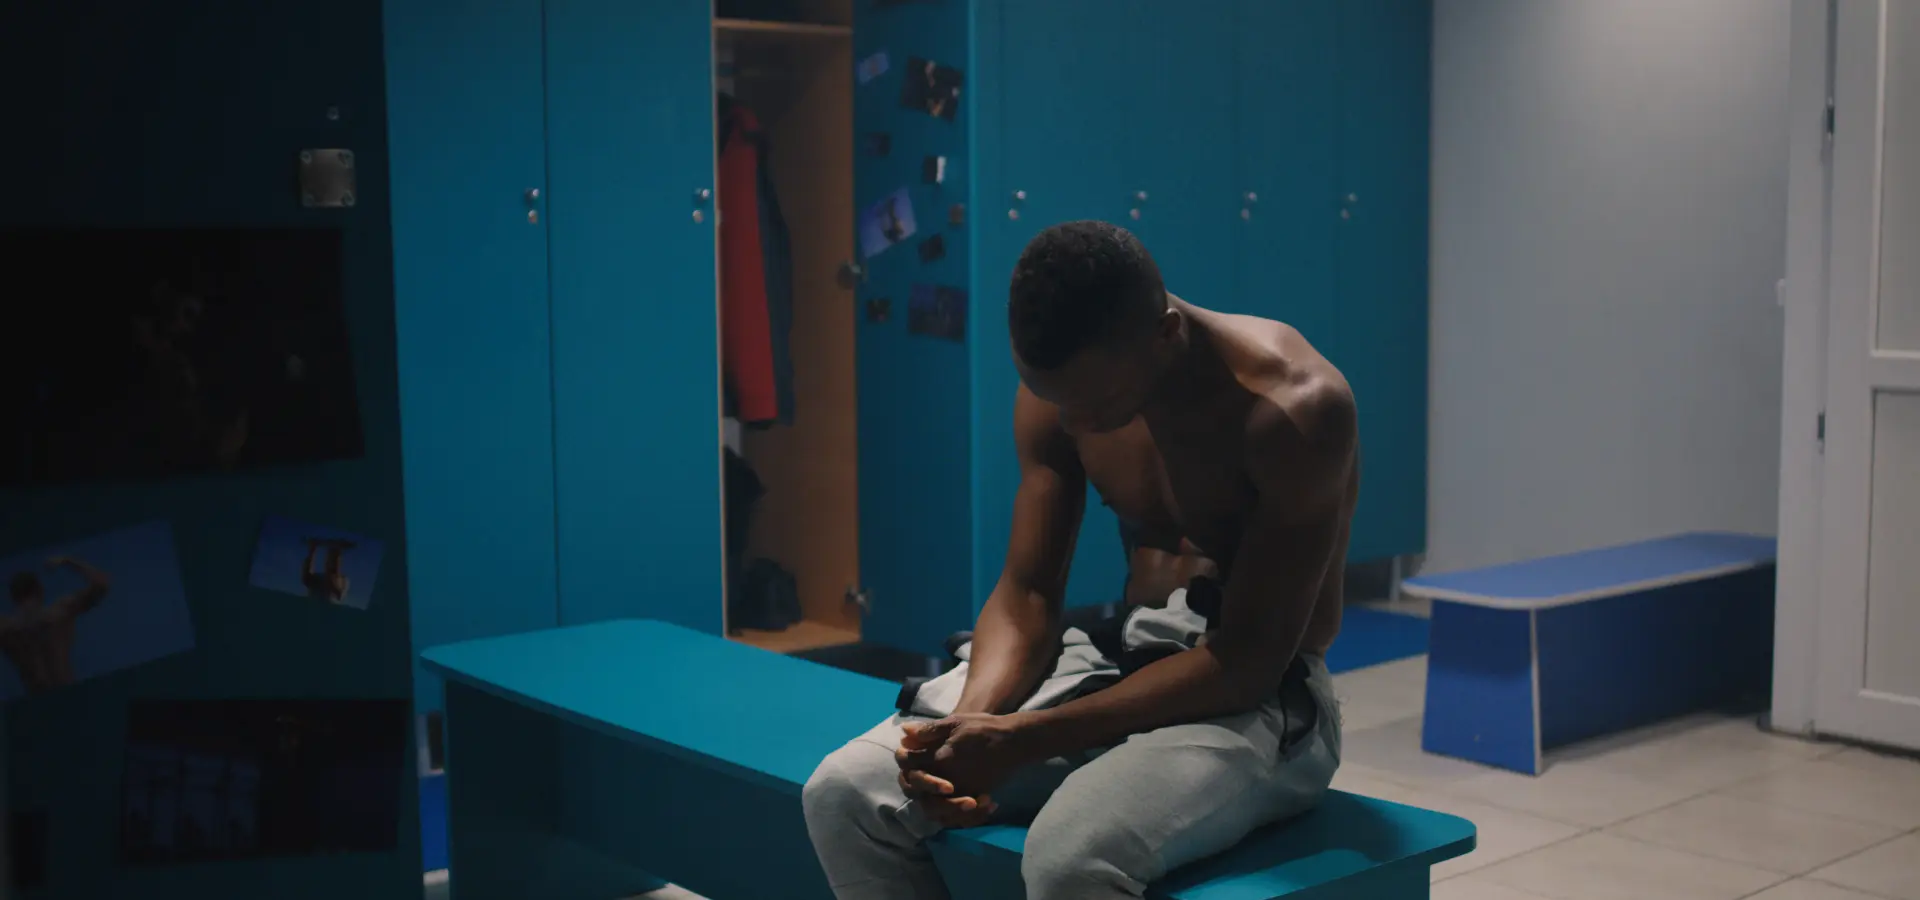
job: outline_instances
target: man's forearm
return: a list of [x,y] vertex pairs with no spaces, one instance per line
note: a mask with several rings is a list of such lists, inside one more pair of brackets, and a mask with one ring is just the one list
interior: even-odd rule
[[1036,761],[1116,744],[1131,735],[1173,725],[1240,713],[1256,707],[1266,692],[1262,690],[1267,679],[1258,673],[1235,673],[1210,647],[1202,646],[1154,662],[1114,686],[1050,709],[1016,713],[1025,755]]
[[996,590],[983,608],[973,635],[967,678],[955,713],[1004,713],[1015,709],[1030,695],[1046,673],[1057,649],[1058,623],[1046,600],[1030,591]]
[[71,557],[63,557],[60,563],[77,573],[91,585],[103,586],[110,582],[110,578],[105,573],[83,560]]

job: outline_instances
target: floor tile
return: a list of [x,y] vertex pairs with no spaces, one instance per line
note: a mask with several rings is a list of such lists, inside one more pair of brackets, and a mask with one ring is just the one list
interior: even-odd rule
[[1430,900],[1550,900],[1540,895],[1524,891],[1481,879],[1474,875],[1455,877],[1432,885]]
[[1439,785],[1436,790],[1565,823],[1589,827],[1608,826],[1694,796],[1694,791],[1603,770],[1584,762],[1555,764],[1538,777],[1505,771],[1489,771],[1475,777]]
[[1893,838],[1900,832],[1895,829],[1718,795],[1707,795],[1636,818],[1609,829],[1613,834],[1789,875],[1800,875]]
[[1364,730],[1404,719],[1421,716],[1424,711],[1426,656],[1421,656],[1334,675],[1335,693],[1341,704],[1343,725],[1347,732]]
[[1413,787],[1426,788],[1474,777],[1494,770],[1473,763],[1425,753],[1420,748],[1421,720],[1416,716],[1368,728],[1348,729],[1343,736],[1342,764],[1353,763],[1374,771],[1387,780]]
[[1908,755],[1885,754],[1865,749],[1848,747],[1839,749],[1826,759],[1837,764],[1884,777],[1902,780],[1920,780],[1920,758]]
[[1809,879],[1795,879],[1754,895],[1746,900],[1880,900],[1884,899]]
[[1579,827],[1430,790],[1412,792],[1397,802],[1458,816],[1474,823],[1476,827],[1476,849],[1468,854],[1438,863],[1432,869],[1433,880],[1437,881],[1489,866],[1576,836],[1585,830]]
[[1417,790],[1384,778],[1381,774],[1362,765],[1344,762],[1336,771],[1331,788],[1363,796],[1411,805],[1410,798]]
[[1920,900],[1920,834],[1910,834],[1815,871],[1810,877],[1894,900]]
[[1430,599],[1403,596],[1399,601],[1384,599],[1371,599],[1357,602],[1357,605],[1388,612],[1430,619],[1432,606]]
[[1558,900],[1737,900],[1784,880],[1777,874],[1714,859],[1658,847],[1595,831],[1480,870],[1477,877]]
[[1591,750],[1578,757],[1579,762],[1603,770],[1678,787],[1691,792],[1706,792],[1834,751],[1833,747],[1760,732],[1751,717],[1701,716],[1656,732],[1648,732],[1640,739]]
[[1858,759],[1850,766],[1830,758],[1805,761],[1731,785],[1720,792],[1727,795],[1796,810],[1812,812],[1905,830],[1920,827],[1920,766],[1903,777],[1875,770],[1875,764]]

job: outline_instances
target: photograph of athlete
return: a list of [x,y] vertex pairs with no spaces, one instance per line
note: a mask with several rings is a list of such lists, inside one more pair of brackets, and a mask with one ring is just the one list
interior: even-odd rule
[[33,695],[74,682],[72,659],[78,618],[100,605],[111,589],[112,578],[80,559],[58,556],[47,559],[46,569],[66,569],[83,577],[85,584],[78,590],[47,603],[45,584],[37,570],[13,572],[9,584],[12,606],[0,616],[0,652],[13,668],[26,692]]
[[67,686],[192,649],[196,639],[169,522],[158,521],[0,556],[0,581],[4,582],[6,598],[0,605],[0,703],[56,692]]
[[[344,604],[351,582],[341,567],[343,554],[357,545],[351,540],[309,537],[304,540],[308,549],[302,572],[302,582],[306,586],[309,598],[325,600],[335,604]],[[317,556],[322,548],[326,549],[325,570],[317,570],[314,566]]]
[[369,604],[384,550],[383,542],[342,530],[303,522],[282,516],[268,516],[262,525],[249,578],[253,586],[344,607],[364,610]]
[[[16,338],[5,359],[19,389],[0,396],[0,482],[63,482],[129,479],[359,457],[363,444],[341,280],[341,238],[336,228],[146,229],[0,227],[0,243],[20,278],[61,283],[62,302],[21,307],[0,327]],[[32,270],[84,258],[90,264],[40,276]]]

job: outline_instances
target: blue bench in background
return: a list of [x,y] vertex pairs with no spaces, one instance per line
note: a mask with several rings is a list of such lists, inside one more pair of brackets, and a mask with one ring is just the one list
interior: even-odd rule
[[[665,878],[715,900],[779,897],[788,900],[831,897],[808,842],[799,800],[802,786],[822,757],[893,711],[896,684],[774,654],[656,621],[625,620],[478,640],[429,649],[422,657],[446,682],[451,889],[455,900],[623,897]],[[1269,900],[1273,898],[1427,898],[1430,866],[1473,849],[1475,827],[1458,817],[1333,791],[1315,812],[1251,836],[1235,850],[1171,874],[1153,896],[1186,900]],[[1025,829],[994,827],[945,834],[933,847],[957,898],[1020,898],[1019,864]]]
[[1406,580],[1403,592],[1433,601],[1422,749],[1529,774],[1540,774],[1545,750],[1766,693],[1770,686],[1774,620],[1775,542],[1772,538],[1720,533],[1691,533],[1603,549]]

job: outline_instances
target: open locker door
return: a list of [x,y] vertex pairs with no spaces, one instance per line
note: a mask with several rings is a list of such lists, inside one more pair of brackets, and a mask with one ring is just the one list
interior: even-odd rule
[[968,136],[974,113],[967,82],[967,4],[860,4],[854,10],[855,253],[844,274],[855,286],[858,414],[860,595],[869,608],[862,626],[862,639],[924,653],[936,653],[947,633],[971,626],[975,601],[970,580],[971,505],[969,447],[970,411],[966,208]]

